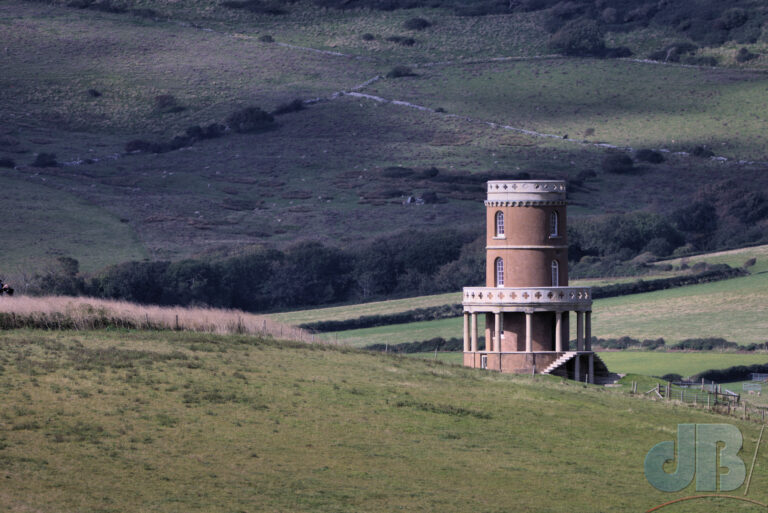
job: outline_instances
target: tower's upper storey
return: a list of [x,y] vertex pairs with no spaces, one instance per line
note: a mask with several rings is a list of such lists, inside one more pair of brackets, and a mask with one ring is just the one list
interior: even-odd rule
[[566,185],[564,180],[543,180],[509,181],[503,180],[501,181],[488,181],[487,186],[487,197],[486,204],[490,206],[512,206],[541,205],[564,205],[566,198]]

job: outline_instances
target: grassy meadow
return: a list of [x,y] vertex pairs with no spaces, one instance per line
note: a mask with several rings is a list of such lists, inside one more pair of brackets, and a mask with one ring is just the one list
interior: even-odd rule
[[600,356],[611,371],[624,374],[640,374],[654,376],[661,376],[672,373],[684,376],[690,376],[709,369],[719,369],[741,365],[768,364],[768,354],[763,352],[752,354],[746,353],[696,352],[667,352],[615,351],[600,352]]
[[556,58],[533,61],[471,64],[418,70],[419,76],[405,80],[377,82],[364,90],[388,98],[418,103],[429,107],[535,131],[636,148],[648,147],[684,151],[698,144],[706,144],[718,155],[763,161],[767,160],[763,130],[766,108],[762,93],[768,83],[768,75],[723,69],[704,69],[673,67],[623,60],[575,60]]
[[[674,373],[685,377],[694,375],[705,370],[718,369],[742,365],[747,366],[755,364],[768,364],[768,356],[765,352],[755,353],[688,352],[616,351],[604,351],[599,353],[600,357],[606,364],[610,371],[621,374],[631,374],[647,376],[661,376]],[[462,365],[462,353],[456,352],[426,352],[424,353],[411,353],[406,356]],[[741,382],[735,385],[741,391]]]
[[[665,262],[678,266],[685,261],[690,265],[702,261],[712,264],[725,263],[734,267],[742,266],[748,259],[755,258],[756,264],[748,269],[753,273],[748,276],[711,283],[688,286],[646,293],[595,300],[593,307],[592,334],[601,338],[616,338],[627,336],[642,339],[655,339],[661,337],[669,344],[688,338],[705,337],[720,337],[742,344],[766,342],[768,301],[768,246],[764,245],[730,251],[705,254]],[[323,338],[358,347],[376,343],[393,344],[425,340],[435,337],[452,338],[461,336],[463,323],[462,318],[454,318],[320,334]],[[459,294],[445,294],[386,302],[302,311],[276,315],[272,314],[273,319],[293,324],[318,320],[323,316],[338,320],[368,315],[376,311],[391,313],[420,307],[459,302]],[[600,285],[614,280],[576,280],[572,285]],[[479,316],[479,331],[484,330],[484,318]],[[575,338],[575,326],[571,326],[571,339]]]
[[[136,331],[51,332],[20,330],[2,333],[0,384],[4,397],[0,410],[0,474],[3,479],[0,508],[11,513],[30,511],[144,511],[163,512],[440,510],[445,511],[644,511],[667,500],[693,493],[693,485],[675,496],[652,489],[642,473],[646,451],[661,441],[674,439],[678,422],[719,423],[727,419],[689,407],[629,397],[625,393],[553,379],[501,375],[415,359],[371,354],[324,346],[278,342],[242,336]],[[767,501],[768,460],[762,451],[758,456],[749,497]],[[749,467],[760,426],[729,418],[744,433],[742,457]],[[744,511],[744,505],[711,498],[707,505],[722,511]],[[676,511],[700,511],[693,503]],[[542,492],[542,483],[561,483]]]

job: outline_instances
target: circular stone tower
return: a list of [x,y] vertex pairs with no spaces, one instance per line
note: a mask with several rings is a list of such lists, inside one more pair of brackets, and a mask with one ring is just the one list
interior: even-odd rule
[[[578,380],[594,381],[596,362],[599,374],[607,373],[607,369],[591,350],[591,290],[586,287],[568,287],[566,192],[565,181],[536,180],[532,181],[488,181],[486,208],[486,287],[464,287],[463,295],[464,317],[464,365],[506,372],[523,373],[550,373]],[[478,314],[485,316],[484,348],[478,348]],[[576,322],[576,347],[570,348],[569,329],[573,316]]]

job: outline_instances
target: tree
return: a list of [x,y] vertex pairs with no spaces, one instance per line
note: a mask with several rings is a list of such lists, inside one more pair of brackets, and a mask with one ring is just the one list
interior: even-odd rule
[[580,18],[569,22],[559,29],[550,39],[550,47],[555,51],[560,52],[566,55],[587,56],[601,55],[605,50],[605,45],[602,32],[596,22],[592,20]]

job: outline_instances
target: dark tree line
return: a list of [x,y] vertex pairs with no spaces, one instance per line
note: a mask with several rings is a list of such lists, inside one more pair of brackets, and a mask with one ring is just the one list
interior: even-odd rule
[[[483,284],[485,277],[485,236],[474,229],[465,231],[445,230],[426,232],[403,232],[349,249],[327,246],[317,242],[302,243],[284,250],[260,249],[223,259],[191,259],[174,262],[126,262],[92,275],[80,274],[77,260],[61,257],[56,268],[35,278],[32,292],[74,295],[81,294],[161,305],[202,305],[260,311],[456,291],[466,286]],[[576,219],[568,226],[570,271],[571,278],[641,274],[649,269],[642,258],[680,256],[697,251],[721,249],[768,241],[768,199],[763,192],[745,190],[728,181],[700,194],[691,204],[683,206],[668,216],[639,212]]]
[[[444,285],[438,278],[447,266],[455,270],[462,258],[462,249],[471,239],[470,234],[449,230],[438,232],[409,232],[376,240],[360,248],[349,250],[326,246],[316,242],[302,243],[282,251],[273,249],[259,249],[242,255],[216,260],[194,260],[147,262],[128,262],[112,266],[94,275],[86,275],[79,272],[77,261],[71,258],[59,258],[55,269],[35,278],[34,292],[70,295],[84,295],[125,300],[139,303],[165,305],[201,305],[257,311],[355,301],[369,298],[453,290],[453,282]],[[467,274],[481,275],[482,269],[466,269]]]

